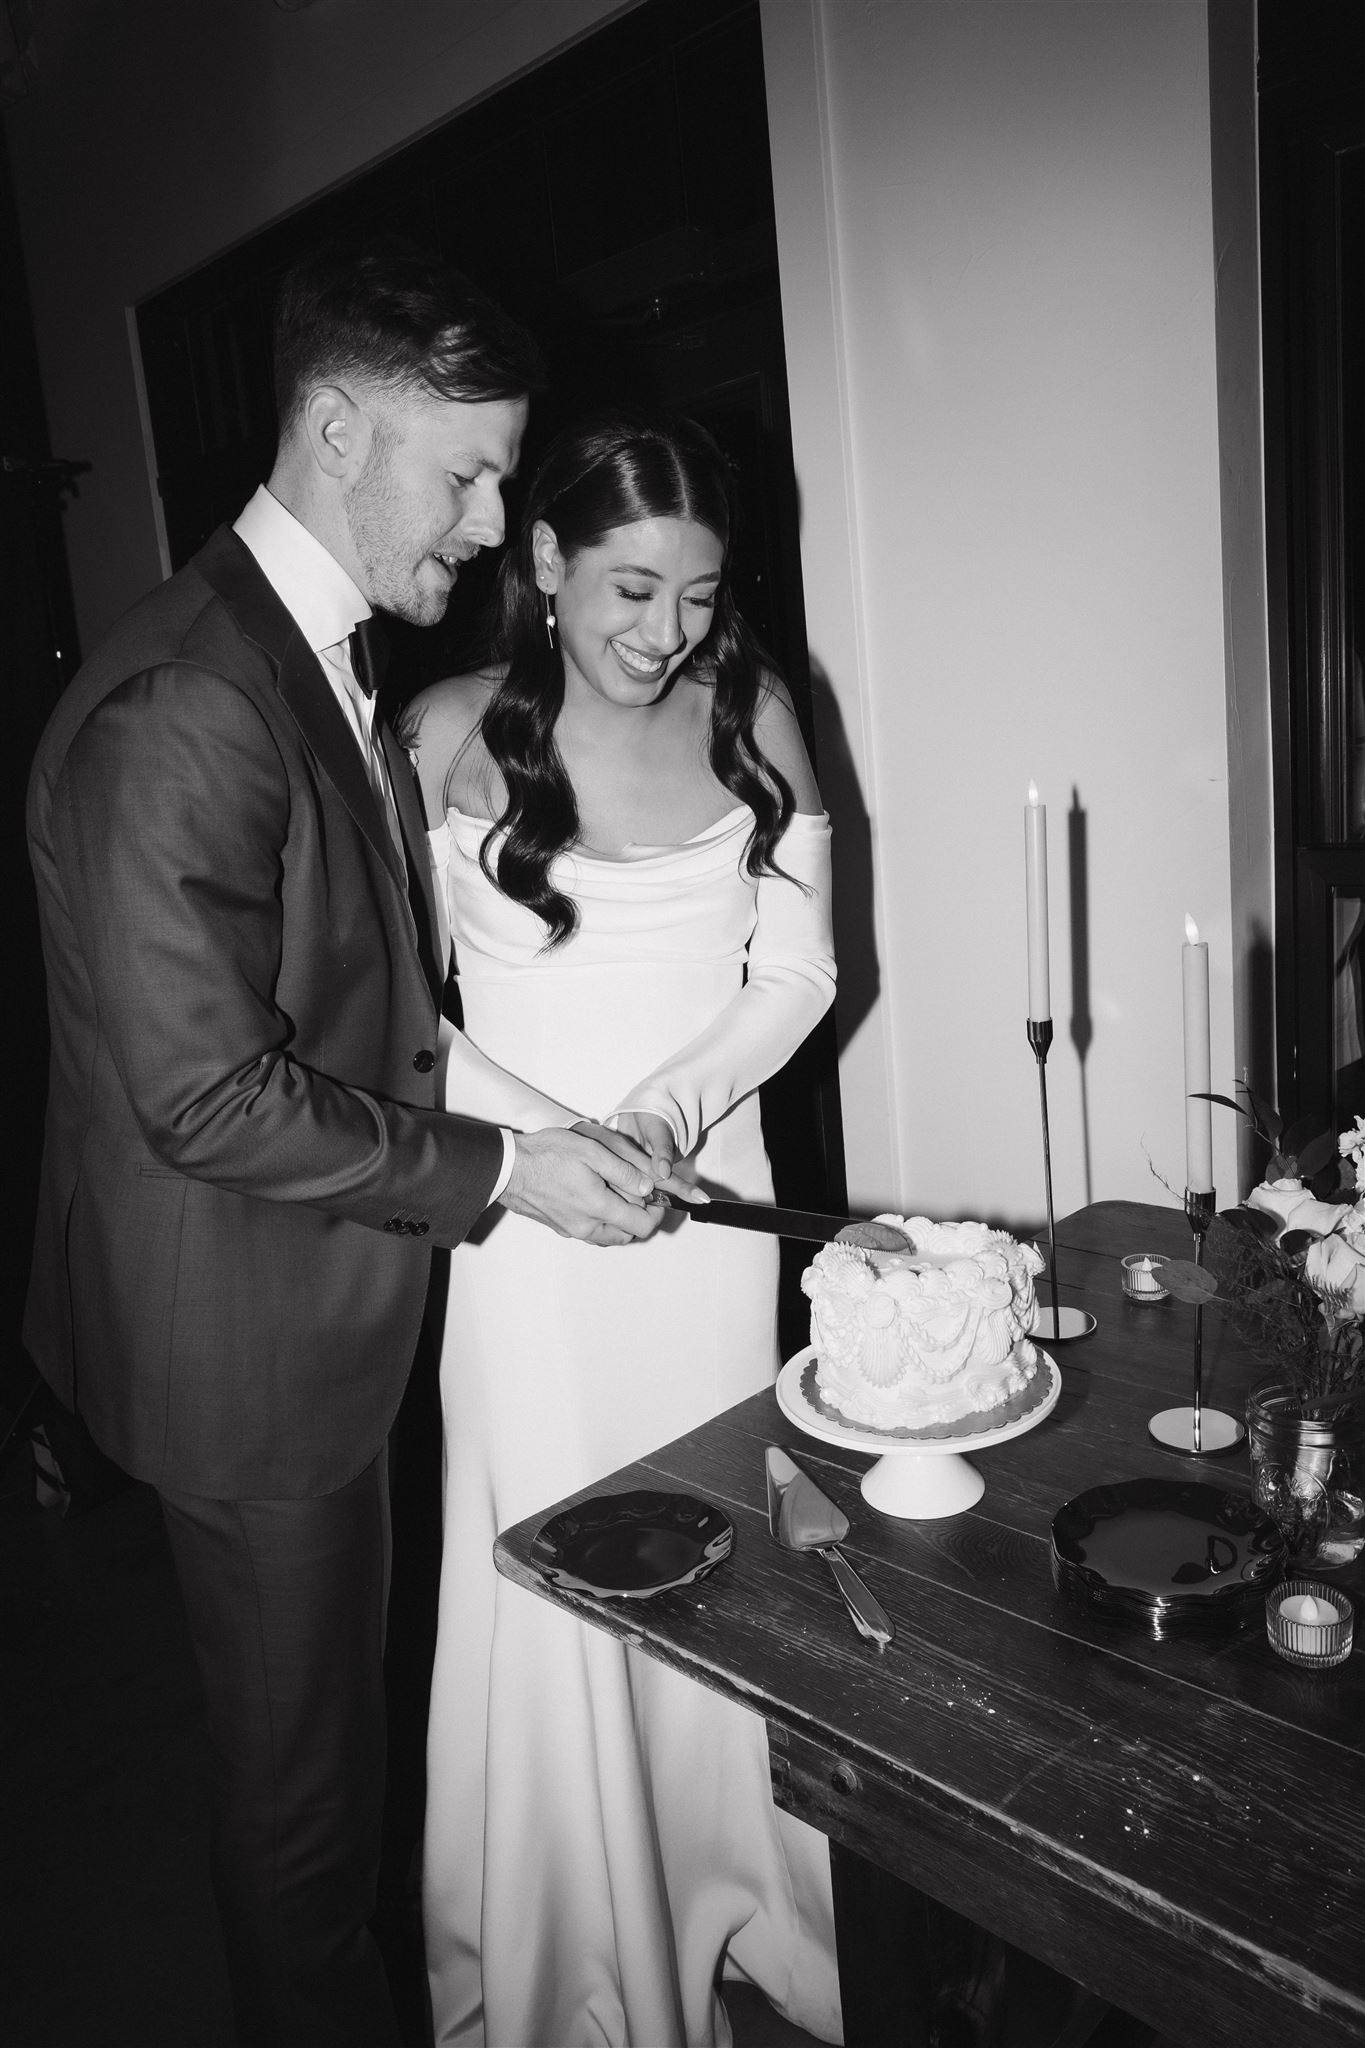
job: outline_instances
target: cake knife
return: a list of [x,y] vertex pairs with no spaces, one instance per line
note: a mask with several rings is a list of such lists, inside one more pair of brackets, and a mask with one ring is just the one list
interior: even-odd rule
[[909,1240],[892,1226],[851,1218],[715,1197],[704,1204],[675,1200],[670,1204],[695,1220],[825,1244],[839,1239],[871,1249],[891,1251],[910,1250]]

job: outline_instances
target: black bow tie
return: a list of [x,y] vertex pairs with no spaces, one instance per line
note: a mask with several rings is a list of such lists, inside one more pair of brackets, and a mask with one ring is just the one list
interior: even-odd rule
[[387,671],[388,655],[387,639],[379,619],[373,615],[358,622],[348,639],[353,673],[363,692],[371,697],[382,684]]

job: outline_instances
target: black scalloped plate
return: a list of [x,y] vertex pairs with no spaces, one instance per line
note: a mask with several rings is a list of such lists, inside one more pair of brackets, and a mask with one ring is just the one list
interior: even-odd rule
[[733,1525],[718,1508],[685,1494],[640,1492],[593,1497],[557,1515],[540,1528],[529,1547],[531,1560],[546,1579],[562,1588],[604,1598],[645,1598],[694,1582],[710,1572],[730,1555],[734,1539]]
[[1052,1523],[1053,1574],[1058,1590],[1085,1614],[1138,1627],[1157,1639],[1176,1633],[1216,1635],[1263,1623],[1265,1593],[1281,1574],[1284,1561],[1283,1539],[1272,1521],[1246,1495],[1199,1482],[1145,1478],[1092,1488],[1065,1503]]

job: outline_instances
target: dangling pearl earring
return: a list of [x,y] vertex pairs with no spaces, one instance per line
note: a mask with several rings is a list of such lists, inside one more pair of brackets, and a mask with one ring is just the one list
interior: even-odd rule
[[554,651],[555,643],[556,614],[553,605],[552,594],[546,590],[544,594],[545,602],[545,628],[550,648]]

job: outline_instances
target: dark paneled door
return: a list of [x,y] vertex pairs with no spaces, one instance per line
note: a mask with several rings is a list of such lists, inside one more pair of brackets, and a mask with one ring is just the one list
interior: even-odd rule
[[19,1352],[18,1335],[28,1272],[45,1096],[48,1041],[43,969],[24,829],[25,791],[34,749],[78,656],[61,521],[63,498],[85,464],[52,461],[30,316],[26,277],[4,143],[0,137],[0,578],[0,673],[5,679],[6,735],[3,750],[3,884],[6,900],[3,1027],[6,1103],[3,1123],[6,1167],[3,1224],[0,1228],[0,1452],[10,1423],[32,1388],[32,1369]]
[[1268,553],[1276,749],[1277,1027],[1281,1105],[1343,1125],[1365,1110],[1365,19],[1358,8],[1268,0],[1259,16],[1263,288],[1266,380]]

